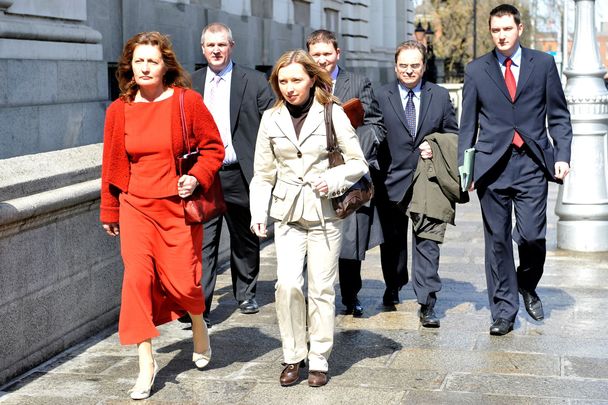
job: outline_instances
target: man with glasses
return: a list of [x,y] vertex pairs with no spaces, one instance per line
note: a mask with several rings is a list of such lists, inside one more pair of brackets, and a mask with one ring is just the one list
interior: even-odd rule
[[[381,263],[386,286],[383,302],[386,307],[399,303],[399,290],[408,282],[407,259],[407,237],[408,217],[405,212],[412,199],[412,184],[419,158],[430,160],[433,156],[431,147],[425,137],[433,133],[458,133],[457,120],[448,91],[432,83],[423,81],[426,59],[426,47],[417,41],[406,41],[398,46],[395,53],[395,71],[397,80],[380,88],[378,99],[387,131],[386,148],[381,148],[379,154],[380,167],[385,176],[384,183],[386,190],[377,190],[376,197],[385,241],[381,246]],[[420,320],[423,327],[440,327],[440,322],[434,310],[436,294],[442,287],[438,272],[440,250],[438,241],[419,236],[417,231],[412,233],[412,270],[413,288],[420,306]]]
[[260,72],[246,68],[233,62],[231,58],[232,51],[235,45],[230,28],[223,24],[215,22],[205,27],[202,32],[201,48],[208,65],[192,74],[193,88],[202,94],[206,105],[212,114],[220,132],[225,148],[225,159],[219,173],[225,199],[228,209],[224,215],[204,223],[203,256],[203,272],[202,281],[206,305],[204,319],[210,326],[209,315],[217,274],[217,260],[223,219],[225,218],[230,234],[230,267],[232,275],[233,293],[238,303],[240,311],[245,314],[258,313],[259,307],[255,297],[260,262],[259,249],[259,239],[250,229],[251,218],[249,208],[249,183],[253,175],[253,158],[259,123],[263,112],[272,105],[274,98],[264,75]]

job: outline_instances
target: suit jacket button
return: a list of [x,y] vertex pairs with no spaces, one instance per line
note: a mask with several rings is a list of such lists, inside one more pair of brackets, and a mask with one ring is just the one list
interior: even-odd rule
[[298,151],[297,153],[297,157],[300,158],[302,157],[302,155],[301,151]]

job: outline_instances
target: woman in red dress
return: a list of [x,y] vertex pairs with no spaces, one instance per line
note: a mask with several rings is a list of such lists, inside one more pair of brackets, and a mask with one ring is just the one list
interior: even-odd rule
[[[149,397],[158,367],[153,357],[151,339],[159,335],[156,326],[176,319],[188,312],[192,320],[193,342],[193,361],[198,368],[204,368],[210,360],[211,352],[207,329],[202,317],[205,303],[200,283],[202,268],[202,225],[186,225],[181,199],[190,196],[197,186],[208,189],[223,160],[224,149],[216,124],[203,102],[201,95],[190,89],[190,80],[187,73],[178,62],[168,38],[157,32],[144,32],[134,36],[125,44],[117,72],[121,96],[108,107],[105,124],[100,216],[104,230],[111,236],[120,236],[124,273],[119,324],[120,344],[137,344],[139,359],[139,375],[130,395],[132,399],[143,399]],[[179,97],[183,92],[187,131],[191,144],[201,149],[198,160],[188,174],[176,175],[176,158],[187,152],[183,143],[180,116]]]

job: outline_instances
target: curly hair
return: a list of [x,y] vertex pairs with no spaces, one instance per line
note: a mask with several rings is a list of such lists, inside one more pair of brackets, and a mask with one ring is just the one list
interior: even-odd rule
[[300,63],[308,75],[312,79],[316,79],[314,83],[314,89],[315,97],[319,103],[324,105],[333,102],[339,104],[339,100],[331,93],[332,85],[332,80],[328,72],[317,64],[307,52],[302,49],[299,49],[286,52],[278,58],[273,69],[269,79],[270,84],[277,97],[274,106],[276,107],[284,104],[284,99],[279,87],[278,78],[278,73],[280,69],[294,63]]
[[118,68],[116,72],[116,77],[118,81],[120,92],[120,98],[126,102],[132,102],[139,88],[135,81],[131,63],[132,61],[135,48],[140,45],[151,45],[159,48],[164,64],[167,70],[163,78],[163,84],[168,87],[173,86],[177,86],[185,88],[191,88],[191,80],[188,73],[179,62],[172,47],[172,44],[168,37],[160,32],[153,31],[151,32],[142,32],[135,35],[126,42],[121,56],[118,62]]

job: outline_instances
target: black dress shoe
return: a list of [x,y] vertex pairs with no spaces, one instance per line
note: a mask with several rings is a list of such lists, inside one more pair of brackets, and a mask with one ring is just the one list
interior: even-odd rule
[[298,382],[300,375],[299,376],[300,367],[304,367],[305,363],[303,359],[301,362],[297,363],[289,364],[285,364],[285,368],[283,370],[280,375],[280,386],[290,386],[295,384]]
[[498,318],[493,323],[490,328],[490,335],[499,336],[505,335],[513,330],[513,322],[503,318]]
[[538,296],[535,291],[529,291],[519,287],[519,292],[522,296],[526,310],[531,317],[537,321],[544,319],[544,313],[541,300]]
[[398,289],[394,288],[386,288],[386,289],[383,296],[383,305],[386,306],[393,306],[397,304],[399,304],[399,293]]
[[432,328],[440,328],[440,322],[439,318],[435,315],[434,307],[430,305],[421,305],[419,317],[420,317],[420,321],[423,327]]
[[364,309],[363,308],[358,298],[355,298],[355,299],[352,304],[347,304],[346,307],[345,313],[348,314],[352,314],[352,316],[358,318],[363,316]]
[[254,297],[250,299],[248,299],[241,301],[239,301],[239,309],[241,313],[246,314],[253,314],[259,312],[259,307]]

